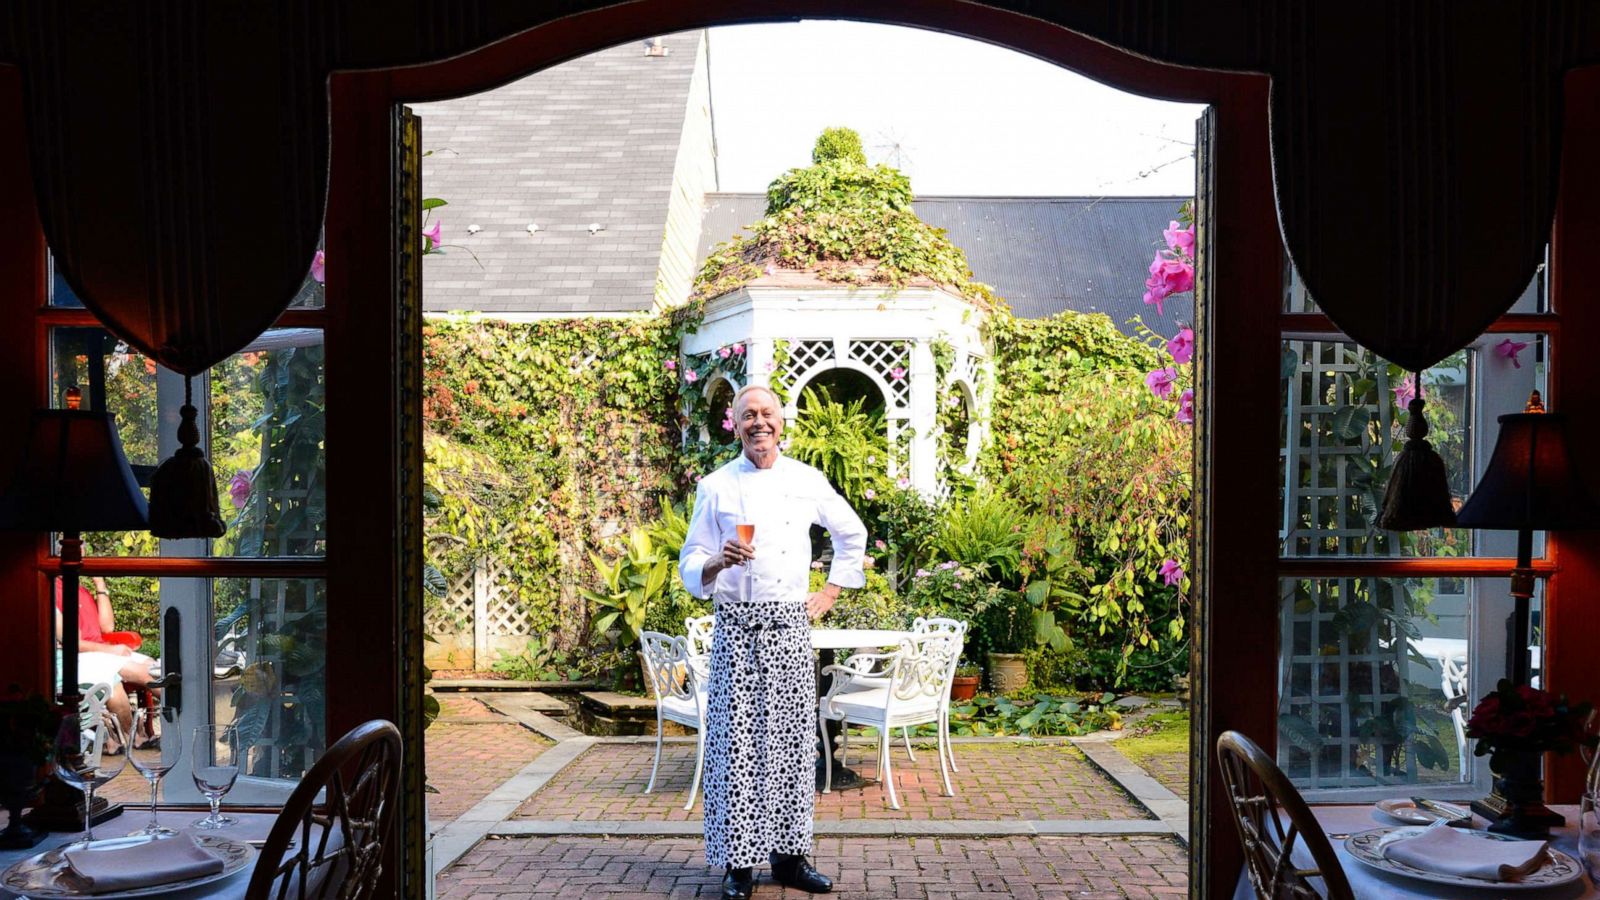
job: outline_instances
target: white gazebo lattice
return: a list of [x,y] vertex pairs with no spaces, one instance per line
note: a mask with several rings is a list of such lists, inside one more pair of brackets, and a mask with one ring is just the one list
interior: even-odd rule
[[[683,338],[683,356],[704,359],[731,345],[743,344],[746,352],[718,362],[716,375],[706,379],[703,389],[708,398],[724,383],[735,390],[750,383],[781,386],[787,394],[786,417],[794,420],[803,388],[829,370],[848,369],[864,375],[883,395],[890,447],[905,447],[906,476],[916,490],[931,496],[941,491],[944,461],[939,458],[939,402],[953,395],[966,409],[965,468],[970,466],[986,436],[993,361],[982,332],[986,314],[954,293],[935,286],[912,286],[891,290],[830,284],[805,277],[766,278],[709,300],[699,330]],[[936,365],[936,348],[950,353],[947,366]],[[781,369],[775,360],[780,341],[786,351]],[[892,475],[899,461],[888,460]]]

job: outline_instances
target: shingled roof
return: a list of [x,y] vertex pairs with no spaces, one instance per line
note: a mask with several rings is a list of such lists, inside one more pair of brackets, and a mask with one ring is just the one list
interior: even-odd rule
[[[914,211],[926,222],[947,230],[949,239],[964,251],[977,280],[992,286],[1019,317],[1042,317],[1066,310],[1106,313],[1123,331],[1131,331],[1126,321],[1136,315],[1164,334],[1176,320],[1192,321],[1192,305],[1178,300],[1168,305],[1164,317],[1142,302],[1143,284],[1151,258],[1162,242],[1161,234],[1186,197],[949,197],[918,197]],[[764,194],[723,192],[708,195],[700,252],[702,261],[713,246],[743,231],[743,226],[762,218],[766,203]]]
[[[423,195],[446,199],[449,205],[433,212],[443,220],[444,255],[429,256],[423,269],[427,311],[472,310],[495,314],[573,315],[644,310],[652,307],[689,92],[704,32],[694,31],[664,37],[665,56],[648,54],[644,42],[632,42],[556,66],[497,89],[461,99],[413,105],[423,124]],[[468,235],[471,223],[482,229]],[[591,223],[604,228],[591,234]]]

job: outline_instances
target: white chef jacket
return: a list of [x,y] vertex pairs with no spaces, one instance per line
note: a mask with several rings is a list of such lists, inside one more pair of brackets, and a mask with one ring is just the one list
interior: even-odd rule
[[[699,598],[803,601],[808,594],[811,558],[810,525],[819,524],[831,534],[833,556],[828,581],[845,589],[864,586],[863,561],[867,534],[861,519],[816,468],[780,455],[770,469],[757,468],[744,453],[700,480],[694,509],[680,556],[680,577],[690,593]],[[756,551],[748,583],[744,566],[729,567],[720,572],[710,592],[703,584],[702,573],[706,562],[721,554],[724,542],[736,538],[739,523],[754,523]]]

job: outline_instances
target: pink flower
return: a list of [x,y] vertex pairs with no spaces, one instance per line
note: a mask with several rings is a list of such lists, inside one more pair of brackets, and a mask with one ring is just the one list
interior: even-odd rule
[[743,355],[745,352],[745,346],[742,342],[734,344],[731,351],[736,355]]
[[695,383],[699,377],[695,370],[691,369],[687,369],[684,374],[684,378],[689,383]]
[[320,284],[325,283],[325,252],[319,249],[315,254],[310,269],[310,275],[313,280]]
[[908,476],[901,476],[897,481],[897,486],[902,489],[910,488],[911,482]]
[[664,366],[667,371],[675,371],[677,368],[677,361],[668,359],[664,362]]
[[1147,290],[1144,296],[1144,303],[1157,306],[1158,314],[1163,312],[1163,301],[1172,294],[1192,291],[1194,286],[1192,265],[1184,260],[1169,258],[1159,253],[1153,259],[1149,269],[1150,275],[1145,284]]
[[727,431],[734,431],[735,427],[734,423],[731,417],[731,413],[726,413],[721,424],[722,428]]
[[875,499],[876,495],[875,490],[869,488],[864,491],[864,495],[866,499],[871,500]]
[[776,370],[776,362],[770,360],[766,363],[765,368],[766,372],[770,373]]
[[1193,388],[1184,390],[1180,397],[1179,408],[1175,415],[1175,420],[1182,424],[1192,424],[1194,420],[1193,397]]
[[442,224],[442,219],[436,219],[430,228],[421,233],[426,242],[423,249],[424,254],[432,252],[440,246],[440,235]]
[[896,381],[903,380],[907,374],[907,370],[903,367],[897,366],[890,371],[890,379]]
[[240,470],[231,478],[229,486],[229,493],[231,501],[235,509],[243,509],[247,503],[253,489],[253,482],[250,472]]
[[1416,399],[1416,382],[1414,373],[1408,373],[1393,389],[1396,406],[1408,407],[1411,400]]
[[1145,382],[1147,386],[1157,398],[1168,399],[1174,390],[1174,383],[1178,374],[1175,368],[1163,368],[1149,372],[1146,377]]
[[1515,368],[1521,368],[1519,357],[1520,352],[1528,346],[1528,342],[1518,342],[1507,338],[1494,347],[1496,353],[1510,361]]
[[875,548],[881,552],[886,550],[886,543],[881,539],[877,539],[874,543]]
[[731,354],[729,347],[723,347],[718,350],[718,356],[722,359],[727,359]]
[[1195,232],[1192,224],[1187,228],[1182,228],[1178,221],[1171,221],[1169,227],[1162,232],[1169,248],[1175,252],[1187,256],[1193,256],[1195,243]]
[[1186,364],[1192,359],[1194,347],[1194,337],[1192,329],[1185,327],[1180,330],[1176,336],[1166,342],[1166,347],[1168,352],[1176,364],[1182,365]]
[[1164,583],[1169,586],[1179,586],[1186,574],[1183,568],[1176,560],[1168,558],[1161,565],[1159,571]]

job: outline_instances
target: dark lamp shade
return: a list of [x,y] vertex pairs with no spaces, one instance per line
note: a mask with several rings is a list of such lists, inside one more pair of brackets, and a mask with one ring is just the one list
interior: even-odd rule
[[139,530],[148,526],[148,508],[123,451],[112,417],[103,412],[51,409],[34,411],[29,425],[22,460],[0,502],[0,529],[69,532]]
[[1522,413],[1499,416],[1500,430],[1494,452],[1484,476],[1457,515],[1457,525],[1470,528],[1516,530],[1575,530],[1600,528],[1600,509],[1587,489],[1566,438],[1565,415],[1550,413]]

